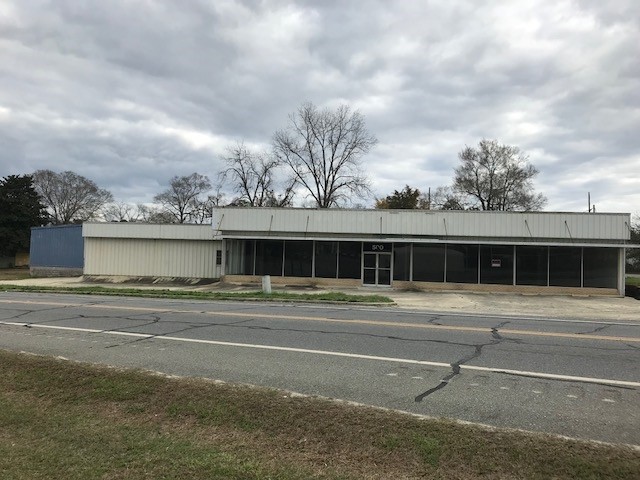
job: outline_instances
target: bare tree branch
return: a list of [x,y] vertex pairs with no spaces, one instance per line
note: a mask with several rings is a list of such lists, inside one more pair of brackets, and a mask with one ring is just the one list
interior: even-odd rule
[[168,189],[154,197],[154,202],[159,204],[162,208],[174,218],[177,223],[195,223],[201,216],[202,203],[207,200],[201,197],[213,187],[208,177],[194,172],[190,175],[181,177],[175,176],[170,180],[170,185]]
[[275,155],[279,160],[290,168],[295,178],[313,199],[317,207],[324,208],[334,207],[347,202],[353,196],[364,198],[370,194],[369,182],[361,167],[361,159],[378,141],[366,128],[363,116],[358,112],[352,112],[348,106],[343,105],[334,110],[326,109],[320,110],[311,103],[305,103],[292,115],[287,129],[277,131],[274,136],[273,145]]
[[228,168],[220,174],[221,182],[231,184],[235,192],[239,195],[232,203],[236,205],[245,205],[254,207],[273,206],[289,206],[292,202],[297,182],[295,176],[279,182],[277,178],[282,164],[276,157],[265,153],[256,153],[251,151],[241,142],[227,149],[227,155],[224,160]]
[[96,217],[103,205],[114,200],[112,194],[106,190],[100,188],[92,181],[71,171],[59,173],[48,170],[37,170],[33,175],[34,187],[42,199],[43,204],[47,207],[54,224],[66,224],[78,221],[85,221]]
[[453,186],[454,193],[466,197],[471,204],[471,208],[478,208],[482,210],[531,211],[542,209],[546,203],[546,196],[533,192],[533,179],[539,172],[535,167],[528,163],[528,157],[520,151],[518,147],[500,144],[495,140],[482,139],[477,148],[465,147],[459,154],[461,165],[456,168]]

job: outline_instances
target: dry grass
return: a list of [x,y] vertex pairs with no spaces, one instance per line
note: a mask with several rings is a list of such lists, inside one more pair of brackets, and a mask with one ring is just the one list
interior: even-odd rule
[[484,478],[630,479],[640,473],[640,454],[637,450],[514,432],[494,431],[444,421],[422,420],[410,416],[309,398],[294,397],[278,391],[189,379],[171,379],[136,371],[122,371],[0,351],[0,470],[4,478],[21,479],[53,478],[80,479],[188,478],[253,479],[361,478],[374,479],[444,478],[461,479]]
[[21,280],[25,279],[30,278],[30,273],[28,268],[8,268],[4,269],[0,269],[0,280],[2,281],[9,280],[7,281],[17,280]]

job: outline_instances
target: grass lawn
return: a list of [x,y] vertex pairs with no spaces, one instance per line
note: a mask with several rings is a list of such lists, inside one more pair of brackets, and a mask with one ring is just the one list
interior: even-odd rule
[[625,280],[626,285],[640,286],[640,276],[627,276]]
[[216,383],[204,380],[168,378],[148,373],[90,366],[54,359],[0,351],[0,471],[6,479],[188,479],[358,479],[445,478],[618,479],[636,478],[640,468],[640,451],[628,447],[604,445],[509,431],[491,430],[439,420],[425,420],[403,414],[290,395],[280,391]]
[[79,287],[56,287],[25,285],[1,285],[0,289],[7,291],[64,293],[70,293],[92,295],[118,295],[136,297],[178,298],[208,300],[240,300],[245,299],[291,301],[307,301],[359,303],[394,303],[391,299],[382,295],[352,295],[340,292],[307,293],[274,292],[269,294],[258,291],[250,292],[210,292],[190,290],[149,289],[137,288],[114,288],[91,285]]
[[202,300],[249,299],[283,301],[308,301],[358,303],[394,303],[390,298],[379,295],[351,295],[340,292],[308,293],[275,292],[268,294],[259,291],[251,292],[211,292],[184,290],[154,289],[124,288],[113,288],[97,286],[65,287],[14,285],[1,285],[0,290],[7,290],[17,291],[63,293],[126,296],[165,298],[198,299]]

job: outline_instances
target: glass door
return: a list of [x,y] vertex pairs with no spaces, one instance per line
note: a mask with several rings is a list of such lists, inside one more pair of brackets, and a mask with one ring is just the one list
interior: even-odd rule
[[363,284],[377,286],[391,286],[391,253],[381,253],[363,252]]

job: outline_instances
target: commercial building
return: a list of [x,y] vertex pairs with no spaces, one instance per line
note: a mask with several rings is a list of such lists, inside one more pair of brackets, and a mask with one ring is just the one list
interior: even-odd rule
[[84,277],[118,277],[180,279],[218,279],[221,275],[222,253],[221,242],[214,240],[214,236],[210,225],[150,224],[124,223],[84,223],[82,231],[84,242]]
[[624,295],[625,251],[630,239],[630,214],[395,210],[372,210],[245,208],[216,208],[213,213],[214,238],[222,242],[222,268],[224,280],[235,282],[258,282],[263,275],[270,275],[272,283],[386,287],[405,288],[543,293]]
[[78,276],[83,274],[84,256],[84,247],[82,235],[83,225],[75,224],[31,228],[30,252],[29,259],[30,274],[34,276]]

